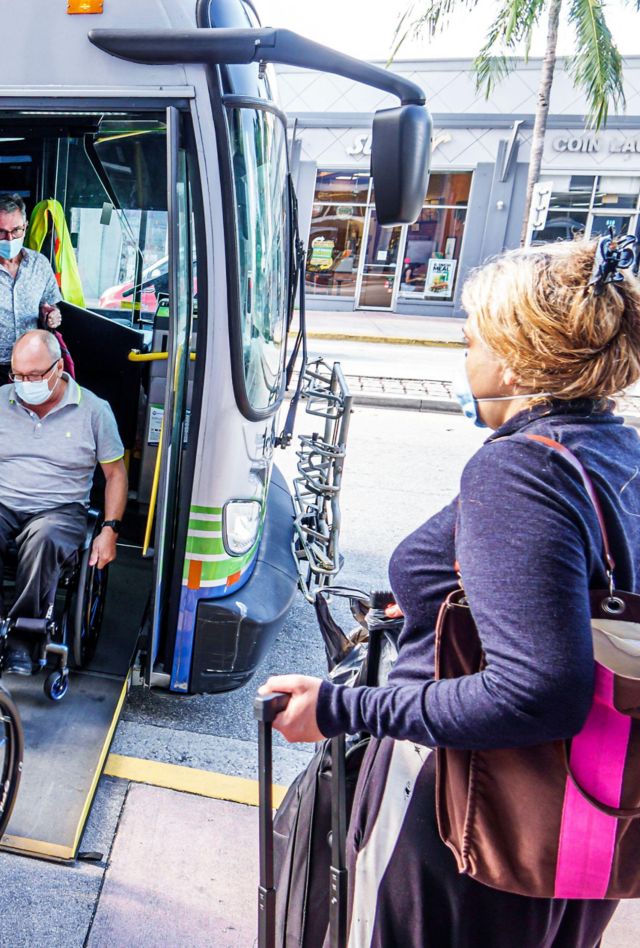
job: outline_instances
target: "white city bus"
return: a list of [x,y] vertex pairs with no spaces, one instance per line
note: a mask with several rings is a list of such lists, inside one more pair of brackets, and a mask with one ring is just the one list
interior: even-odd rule
[[[87,597],[85,634],[91,638],[103,624],[98,645],[75,656],[86,660],[59,706],[46,705],[32,680],[10,684],[25,722],[26,752],[23,786],[6,842],[15,848],[73,858],[84,816],[73,816],[67,833],[47,842],[28,814],[30,768],[45,768],[49,779],[58,753],[86,751],[80,809],[86,813],[134,663],[146,684],[181,694],[229,690],[250,678],[286,617],[300,578],[334,572],[336,562],[308,563],[318,549],[335,549],[334,525],[322,521],[326,497],[316,489],[345,432],[336,425],[345,406],[338,370],[310,373],[310,394],[324,420],[319,441],[307,444],[307,478],[297,492],[298,510],[273,460],[278,445],[287,445],[279,415],[285,391],[287,344],[301,253],[296,245],[295,202],[289,168],[286,118],[278,107],[273,63],[287,63],[336,73],[377,87],[401,99],[399,106],[375,114],[371,163],[378,217],[384,225],[415,220],[426,192],[431,125],[420,88],[398,76],[327,49],[287,31],[263,28],[248,0],[24,0],[5,27],[0,95],[0,193],[20,193],[31,216],[58,221],[55,235],[41,247],[61,271],[63,334],[76,364],[77,380],[111,403],[127,450],[130,499],[116,562],[110,567],[108,588],[92,574],[77,595]],[[53,727],[50,750],[29,756],[35,735]]]

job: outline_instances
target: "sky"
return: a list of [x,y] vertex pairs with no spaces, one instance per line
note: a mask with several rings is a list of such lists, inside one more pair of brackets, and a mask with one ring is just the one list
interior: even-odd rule
[[[390,53],[395,26],[407,3],[400,0],[296,0],[253,0],[264,26],[285,27],[346,53],[365,59],[386,60]],[[446,31],[432,40],[408,40],[398,54],[397,59],[471,57],[476,54],[498,5],[497,0],[479,0],[476,10],[455,15]],[[640,55],[640,14],[622,0],[611,0],[605,7],[607,21],[622,55]],[[573,50],[571,30],[565,24],[561,30],[558,52],[569,55]],[[545,28],[539,30],[530,55],[544,55]]]

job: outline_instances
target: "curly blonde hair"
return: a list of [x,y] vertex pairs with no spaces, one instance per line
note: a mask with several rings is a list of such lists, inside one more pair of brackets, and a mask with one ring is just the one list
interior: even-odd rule
[[606,285],[601,295],[596,295],[590,284],[597,241],[577,240],[510,251],[471,273],[463,289],[462,302],[467,313],[476,319],[479,335],[492,352],[513,372],[517,384],[526,391],[546,393],[561,399],[588,397],[601,399],[619,393],[640,378],[640,281],[626,268],[622,282]]

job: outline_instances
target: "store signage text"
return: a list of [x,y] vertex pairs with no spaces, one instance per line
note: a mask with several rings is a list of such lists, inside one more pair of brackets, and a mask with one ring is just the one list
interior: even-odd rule
[[552,142],[552,148],[558,152],[581,153],[594,153],[606,150],[610,153],[624,154],[629,153],[640,154],[640,138],[619,138],[611,139],[606,143],[600,138],[592,133],[569,137],[556,137]]
[[[352,157],[370,157],[371,153],[371,133],[363,133],[355,136],[353,144],[346,149],[347,154]],[[452,136],[446,132],[442,132],[435,135],[432,140],[432,153],[440,146],[449,142],[452,140]]]
[[348,155],[352,157],[369,157],[371,154],[371,134],[364,133],[356,136],[352,145],[346,149]]

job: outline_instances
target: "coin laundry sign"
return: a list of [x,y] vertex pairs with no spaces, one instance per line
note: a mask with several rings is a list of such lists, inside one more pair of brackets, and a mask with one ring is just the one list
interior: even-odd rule
[[605,140],[593,134],[585,134],[576,136],[556,137],[552,142],[552,148],[558,152],[583,153],[594,153],[606,151],[619,154],[640,154],[640,137],[618,137]]

